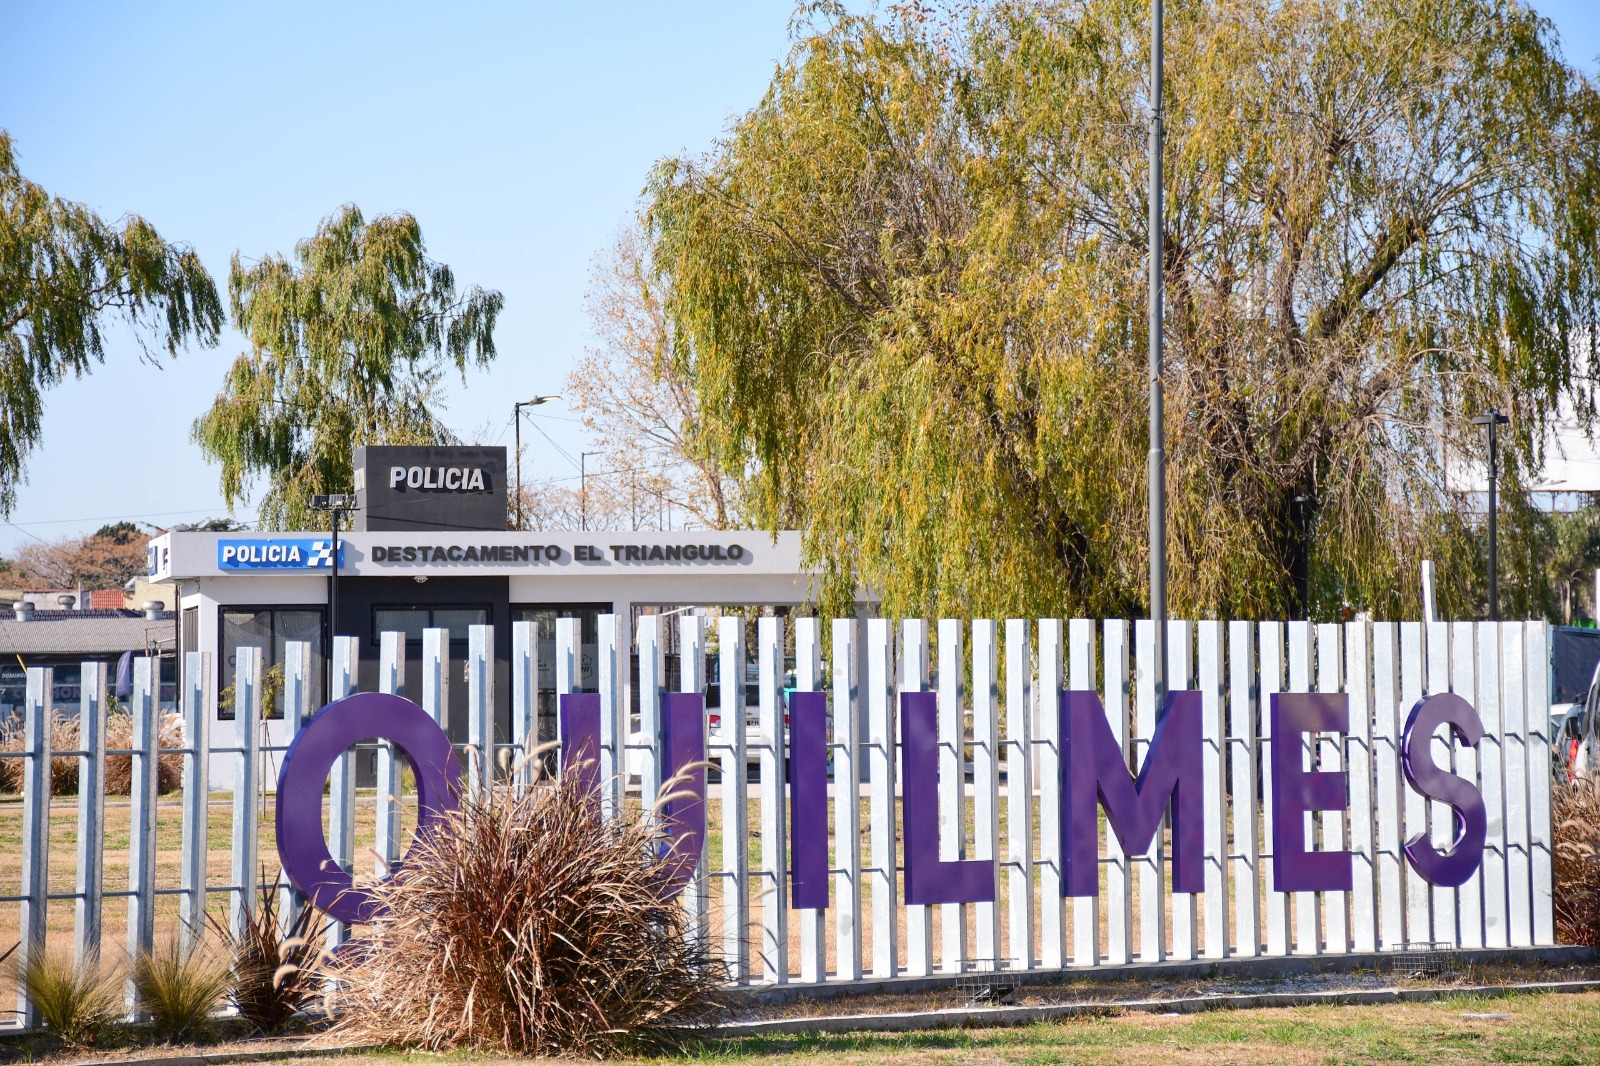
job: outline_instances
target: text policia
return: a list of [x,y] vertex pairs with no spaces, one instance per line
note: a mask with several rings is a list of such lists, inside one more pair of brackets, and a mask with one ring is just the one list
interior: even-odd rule
[[[1202,693],[1171,692],[1137,778],[1131,775],[1096,691],[1061,691],[1058,709],[1063,756],[1059,762],[1064,896],[1095,896],[1098,890],[1099,808],[1127,856],[1147,854],[1170,815],[1172,890],[1185,893],[1204,892]],[[455,804],[460,770],[447,736],[421,708],[395,695],[364,693],[327,705],[305,725],[285,756],[278,792],[277,839],[284,868],[296,887],[338,920],[368,921],[371,901],[331,859],[323,831],[323,785],[335,761],[355,742],[374,737],[391,742],[416,770],[420,826]],[[1344,693],[1275,693],[1269,698],[1270,748],[1266,762],[1272,807],[1272,890],[1279,892],[1351,891],[1354,859],[1349,851],[1312,849],[1306,838],[1306,813],[1347,811],[1347,782],[1344,770],[1306,770],[1303,755],[1307,738],[1350,730],[1349,702]],[[1418,794],[1453,809],[1454,842],[1440,850],[1421,832],[1404,844],[1407,861],[1431,885],[1454,888],[1468,881],[1482,863],[1487,831],[1486,804],[1475,785],[1438,765],[1430,749],[1435,730],[1446,726],[1460,743],[1473,747],[1485,734],[1478,713],[1464,698],[1447,692],[1424,697],[1410,711],[1399,752],[1405,780]],[[938,791],[937,693],[907,692],[900,695],[905,895],[907,905],[992,902],[997,898],[997,865],[992,859],[946,860],[939,857],[938,804],[925,801]],[[792,877],[791,908],[817,908],[829,905],[826,694],[796,691],[789,703]],[[698,692],[662,695],[660,748],[663,780],[685,775],[662,811],[685,881],[701,852],[706,832],[704,699]],[[580,767],[599,792],[595,756],[601,751],[600,696],[590,693],[561,696],[562,767]]]

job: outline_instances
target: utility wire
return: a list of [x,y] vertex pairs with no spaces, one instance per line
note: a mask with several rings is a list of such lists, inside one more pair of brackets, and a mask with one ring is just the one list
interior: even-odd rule
[[583,470],[583,464],[576,459],[565,449],[546,431],[534,421],[530,419],[530,424],[550,443],[552,447],[577,469]]

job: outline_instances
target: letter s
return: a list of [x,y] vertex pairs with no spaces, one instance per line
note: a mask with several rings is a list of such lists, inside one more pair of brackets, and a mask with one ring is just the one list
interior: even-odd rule
[[1457,887],[1468,881],[1481,865],[1487,830],[1487,814],[1482,795],[1473,784],[1440,768],[1434,761],[1431,749],[1432,736],[1439,725],[1448,725],[1461,744],[1476,745],[1485,733],[1476,710],[1461,696],[1451,693],[1440,693],[1420,699],[1409,715],[1401,747],[1405,777],[1419,795],[1448,804],[1455,814],[1456,836],[1448,851],[1442,852],[1431,843],[1425,830],[1412,836],[1404,848],[1410,864],[1425,881],[1440,887]]

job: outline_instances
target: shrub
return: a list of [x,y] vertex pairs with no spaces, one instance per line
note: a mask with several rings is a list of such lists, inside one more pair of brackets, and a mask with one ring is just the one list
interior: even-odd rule
[[[107,755],[105,771],[105,789],[108,795],[127,795],[131,793],[132,775],[132,757],[128,755]],[[133,720],[131,714],[115,713],[108,717],[105,733],[107,750],[127,750],[133,748]],[[182,786],[183,756],[176,752],[158,756],[157,787],[159,793],[174,791]],[[170,713],[159,716],[157,723],[157,743],[161,749],[180,749],[185,743],[182,716]]]
[[17,979],[47,1029],[66,1044],[83,1048],[95,1046],[118,1027],[124,1013],[124,975],[120,966],[106,965],[96,957],[80,964],[66,950],[42,948],[29,953],[27,960],[18,967]]
[[724,1006],[721,968],[712,964],[704,939],[689,937],[684,906],[663,892],[673,862],[660,854],[661,833],[635,818],[602,819],[574,774],[560,785],[542,785],[519,795],[507,785],[463,800],[462,807],[421,835],[401,871],[374,890],[389,915],[371,927],[371,939],[343,958],[331,974],[343,983],[336,1034],[356,1041],[437,1049],[463,1047],[526,1055],[605,1055],[676,1048],[700,1025],[718,1018]]
[[1553,821],[1554,835],[1553,860],[1555,913],[1559,942],[1566,944],[1600,947],[1600,781],[1584,778],[1568,784],[1557,781],[1554,785]]
[[[51,790],[54,795],[73,794],[77,791],[80,757],[54,754],[51,760]],[[52,722],[50,745],[52,751],[75,750],[78,746],[78,728],[76,719],[58,716]],[[20,758],[2,758],[0,762],[0,792],[21,793],[26,761]],[[0,729],[0,751],[21,752],[26,748],[21,715],[14,715]]]
[[324,979],[316,967],[321,953],[319,945],[329,926],[325,918],[308,902],[302,902],[287,923],[280,921],[278,883],[263,886],[241,932],[236,933],[209,914],[207,919],[227,947],[230,964],[229,1000],[241,1017],[263,1033],[278,1033],[288,1026],[298,1013],[322,998]]
[[[80,756],[52,755],[52,795],[76,794],[78,788]],[[132,757],[128,755],[107,755],[105,763],[105,790],[107,794],[126,795],[130,793],[132,780]],[[105,746],[108,751],[132,749],[133,743],[132,716],[125,713],[111,713],[106,720]],[[50,746],[53,752],[79,749],[81,741],[77,717],[59,716],[52,723]],[[158,791],[169,792],[181,787],[184,756],[175,751],[158,757]],[[185,742],[181,715],[167,714],[160,717],[157,728],[158,746],[163,749],[181,749]],[[17,758],[0,758],[0,792],[20,792],[23,784],[24,760]],[[19,752],[26,746],[21,715],[14,715],[0,729],[0,751]]]
[[133,969],[133,982],[140,1009],[148,1015],[154,1036],[168,1042],[197,1038],[210,1028],[212,1013],[228,991],[230,974],[227,958],[198,939],[192,947],[183,948],[176,937],[169,937],[136,958]]

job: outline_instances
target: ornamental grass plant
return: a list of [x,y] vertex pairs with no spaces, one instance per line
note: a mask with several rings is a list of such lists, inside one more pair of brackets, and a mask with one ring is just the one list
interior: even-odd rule
[[101,1044],[120,1027],[123,1018],[125,977],[122,967],[94,957],[80,962],[66,949],[38,947],[17,966],[17,980],[47,1030],[64,1043],[75,1048],[91,1048]]
[[669,888],[674,862],[663,855],[664,832],[654,820],[627,815],[602,820],[596,797],[571,773],[559,783],[541,783],[523,791],[503,785],[463,799],[459,808],[420,834],[402,869],[373,890],[388,915],[371,926],[369,941],[347,948],[332,973],[343,985],[333,1004],[339,1019],[334,1033],[345,1041],[435,1049],[467,1048],[523,1056],[553,1055],[595,1057],[675,1049],[724,1011],[723,968],[712,961],[704,938],[690,935],[684,903]]
[[208,1035],[213,1025],[213,1013],[229,991],[231,974],[227,956],[199,937],[187,947],[175,936],[169,936],[135,958],[132,977],[139,1008],[149,1019],[153,1035],[160,1041],[173,1042],[193,1040]]
[[1553,861],[1555,917],[1559,943],[1586,946],[1600,946],[1600,782],[1592,778],[1581,778],[1571,783],[1556,781],[1553,785]]
[[206,919],[225,947],[229,962],[230,980],[227,998],[241,1017],[258,1031],[268,1035],[282,1032],[306,1009],[322,1000],[324,979],[318,971],[322,943],[329,923],[310,903],[301,899],[286,919],[280,911],[282,895],[276,878],[271,884],[261,884],[256,902],[237,932],[209,913]]
[[[53,754],[51,760],[51,794],[56,795],[77,794],[81,757],[76,755]],[[132,781],[132,756],[125,754],[107,754],[105,761],[105,793],[112,795],[130,794]],[[133,746],[133,721],[130,713],[114,712],[107,716],[105,727],[105,747],[108,752],[132,750]],[[61,715],[52,720],[50,746],[52,753],[81,749],[79,723],[76,717]],[[182,783],[183,756],[178,750],[160,754],[157,767],[158,791],[164,793],[176,790]],[[185,744],[182,718],[176,714],[164,714],[157,721],[157,742],[160,749],[181,749]],[[24,724],[21,715],[13,715],[0,725],[0,752],[22,752],[25,748]],[[0,762],[0,792],[19,793],[23,786],[25,759],[4,757]]]

